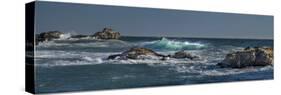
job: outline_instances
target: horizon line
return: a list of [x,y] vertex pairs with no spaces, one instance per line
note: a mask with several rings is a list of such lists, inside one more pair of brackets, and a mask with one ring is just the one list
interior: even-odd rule
[[[186,37],[178,36],[154,36],[144,35],[140,36],[130,35],[121,35],[122,38],[122,36],[129,37],[158,37],[162,38],[160,37],[175,38],[196,38],[200,39],[198,38],[213,39],[238,39],[253,40],[274,40],[274,35],[273,38],[241,38],[227,37],[190,37],[184,36]],[[76,35],[94,35],[92,34],[77,34],[79,33],[75,34]],[[64,33],[70,33],[71,35],[71,32],[66,32],[60,31]],[[52,30],[55,31],[59,31],[61,30]],[[43,32],[39,32],[39,34],[41,33],[45,33]],[[37,33],[34,34],[37,35]],[[48,30],[47,32],[49,32]]]

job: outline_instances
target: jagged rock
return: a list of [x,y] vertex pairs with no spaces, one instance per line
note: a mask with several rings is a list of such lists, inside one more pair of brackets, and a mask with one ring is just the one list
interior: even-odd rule
[[240,68],[251,66],[260,66],[273,65],[273,49],[271,48],[261,48],[255,47],[257,48],[250,48],[248,47],[243,50],[244,51],[239,51],[232,53],[227,54],[225,58],[225,59],[221,62],[216,65],[223,67]]
[[110,28],[104,28],[103,31],[99,32],[96,32],[93,36],[98,39],[116,39],[120,38],[120,33],[119,32],[115,32]]
[[171,56],[174,58],[188,58],[192,60],[192,59],[199,58],[199,56],[196,56],[184,51],[179,51],[177,52],[173,55]]
[[107,59],[145,59],[147,57],[157,57],[162,58],[167,56],[163,55],[162,55],[155,52],[149,49],[145,48],[132,48],[127,51],[123,52],[124,53],[109,56]]
[[61,36],[65,33],[58,31],[51,31],[47,32],[44,32],[36,35],[36,44],[38,44],[38,42],[49,41],[56,39],[59,39],[61,37],[63,37]]

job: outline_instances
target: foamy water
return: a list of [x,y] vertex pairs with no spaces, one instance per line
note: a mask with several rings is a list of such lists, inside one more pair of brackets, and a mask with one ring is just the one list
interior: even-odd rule
[[[126,37],[119,40],[110,40],[106,41],[93,39],[66,39],[66,38],[48,42],[40,43],[36,48],[37,50],[35,56],[36,65],[35,63],[38,76],[36,82],[40,92],[51,92],[70,91],[81,87],[85,89],[100,89],[130,87],[141,87],[145,85],[162,85],[185,84],[207,83],[212,82],[219,82],[240,80],[273,79],[273,66],[259,67],[253,67],[240,69],[228,68],[221,68],[215,65],[219,62],[222,61],[227,53],[244,49],[247,45],[258,46],[265,46],[272,47],[273,43],[272,40],[242,40],[208,39],[194,39],[160,38],[136,38],[132,37],[130,38]],[[152,49],[158,53],[166,55],[173,54],[178,51],[184,50],[194,55],[200,56],[200,58],[195,60],[170,58],[169,60],[159,60],[159,58],[151,57],[148,56],[147,59],[141,59],[135,60],[131,59],[125,60],[107,60],[108,56],[121,53],[131,48],[132,47],[143,47]],[[133,81],[139,81],[138,85]],[[69,81],[74,81],[71,83],[66,83]]]

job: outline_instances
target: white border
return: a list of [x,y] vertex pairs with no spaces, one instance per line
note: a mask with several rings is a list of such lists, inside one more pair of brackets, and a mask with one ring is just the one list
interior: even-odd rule
[[[277,43],[280,43],[280,25],[280,18],[281,14],[279,5],[281,4],[278,0],[203,0],[141,0],[48,0],[50,1],[71,2],[82,3],[99,4],[112,5],[141,7],[160,8],[192,10],[233,13],[259,14],[264,15],[274,15],[274,41],[275,47],[274,51],[275,63],[275,75],[274,80],[268,81],[235,82],[229,83],[220,83],[197,85],[189,85],[160,87],[119,90],[95,91],[68,93],[60,93],[60,95],[65,95],[69,94],[80,95],[80,94],[87,95],[156,95],[223,95],[274,95],[278,94],[281,85],[280,78],[280,65],[277,64],[280,63],[280,45]],[[4,95],[30,95],[24,91],[24,55],[25,57],[24,48],[24,44],[25,40],[24,35],[24,21],[24,4],[31,0],[2,0],[0,8],[1,15],[0,19],[1,23],[1,34],[0,36],[1,46],[0,59],[1,57],[0,74],[1,75],[0,86],[1,90],[0,93]]]

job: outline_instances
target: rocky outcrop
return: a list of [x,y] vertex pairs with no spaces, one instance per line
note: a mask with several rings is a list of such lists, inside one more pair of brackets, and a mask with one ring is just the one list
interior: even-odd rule
[[113,31],[111,28],[104,28],[103,31],[99,32],[96,32],[93,36],[98,39],[116,39],[120,38],[120,33],[118,32]]
[[38,44],[38,42],[49,41],[56,39],[59,39],[61,37],[63,37],[61,36],[65,33],[58,31],[51,31],[47,32],[44,32],[36,35],[36,44]]
[[149,49],[145,48],[141,48],[135,47],[137,48],[132,48],[127,51],[123,52],[124,53],[109,56],[107,59],[124,59],[122,60],[127,59],[144,59],[150,57],[150,58],[153,57],[161,58],[162,60],[162,58],[167,56],[160,54],[159,54]]
[[240,68],[251,66],[260,66],[273,65],[273,49],[271,48],[257,48],[259,47],[253,48],[248,47],[244,49],[245,50],[234,52],[235,53],[230,53],[226,55],[225,59],[221,62],[217,64],[218,66],[223,67]]
[[53,31],[45,32],[38,34],[36,34],[36,39],[35,41],[36,45],[40,42],[48,41],[52,41],[52,40],[61,38],[66,39],[105,39],[103,40],[112,39],[119,39],[120,37],[120,33],[118,32],[113,31],[113,29],[109,28],[104,28],[103,31],[99,32],[94,33],[96,34],[90,35],[67,35],[62,32],[58,31]]
[[192,60],[194,59],[198,59],[201,57],[197,56],[196,56],[184,51],[179,51],[177,52],[173,55],[163,55],[156,52],[150,49],[145,48],[141,48],[137,47],[136,48],[132,48],[127,51],[123,52],[124,53],[114,55],[110,55],[107,59],[118,59],[122,60],[131,59],[147,59],[152,58],[156,59],[154,58],[161,60],[169,60],[171,58],[181,59],[182,58],[187,58]]
[[192,60],[197,58],[198,60],[199,56],[196,56],[189,53],[185,51],[179,51],[177,52],[173,55],[170,57],[177,58],[187,58]]

